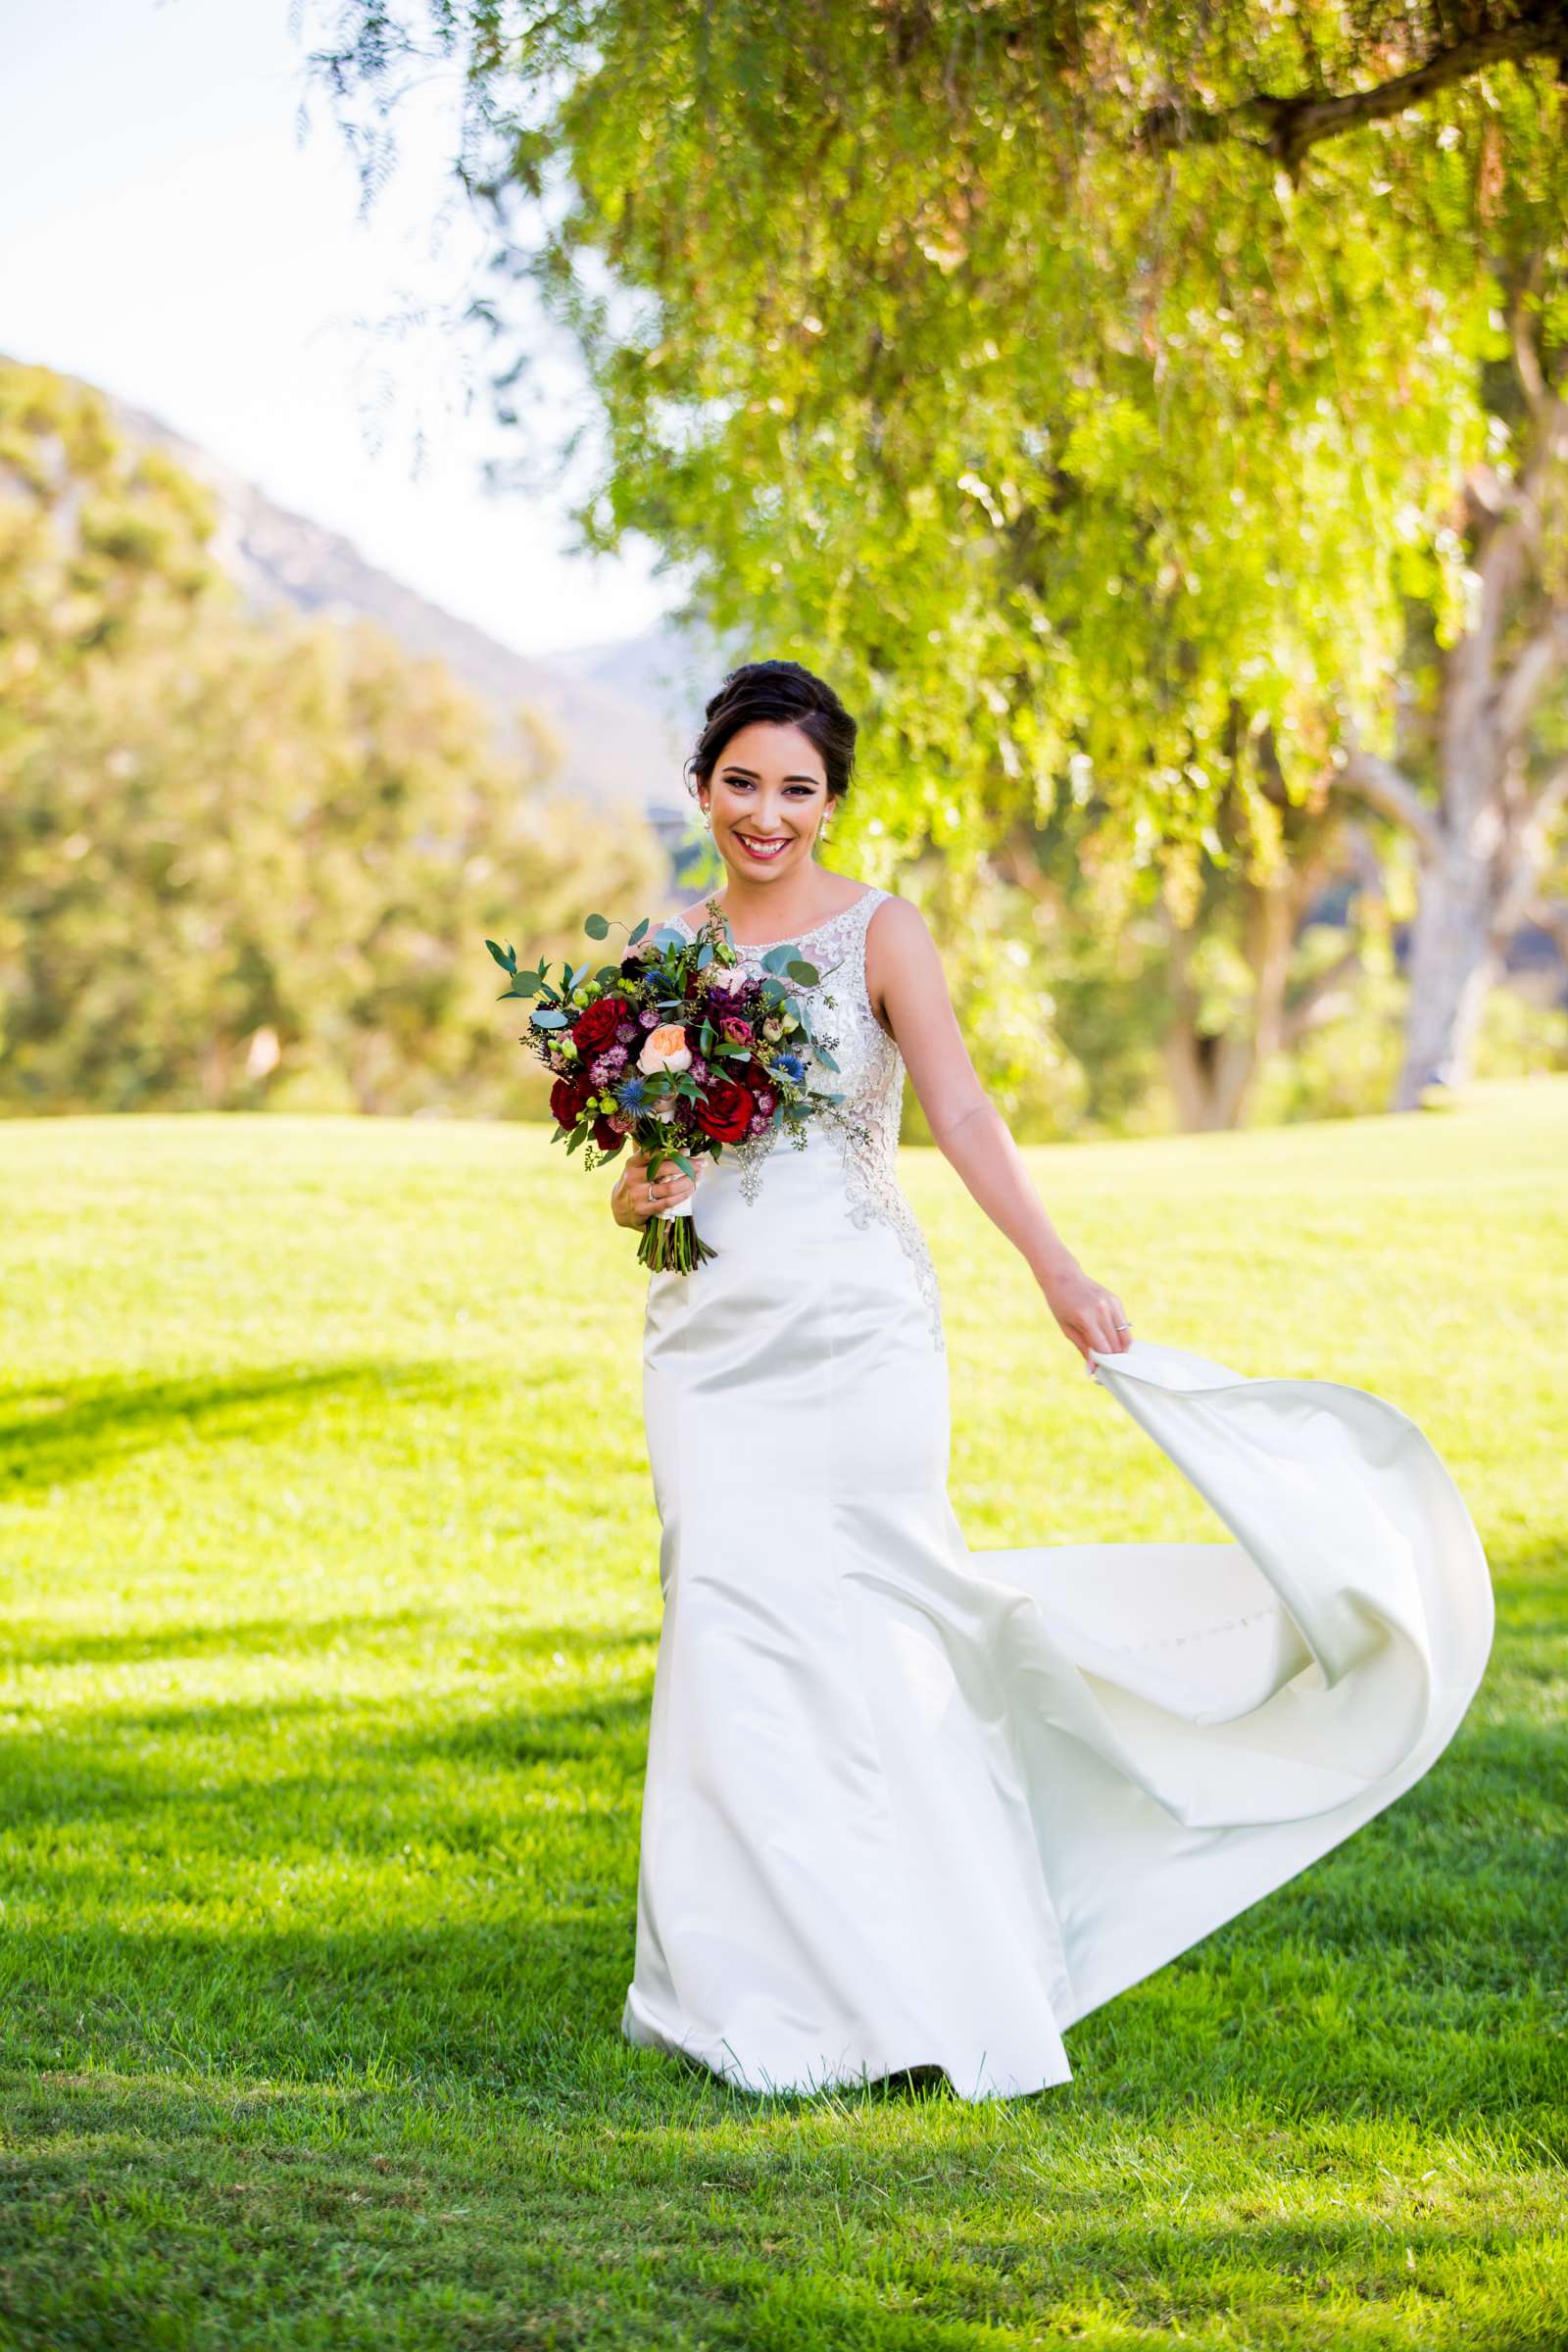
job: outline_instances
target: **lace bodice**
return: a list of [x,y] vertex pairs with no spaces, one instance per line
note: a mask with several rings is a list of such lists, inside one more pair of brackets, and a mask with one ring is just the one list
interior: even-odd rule
[[[839,1066],[835,1073],[810,1055],[810,1082],[821,1090],[842,1093],[845,1125],[826,1119],[816,1123],[842,1147],[847,1200],[852,1223],[863,1228],[876,1219],[891,1226],[913,1263],[930,1317],[933,1345],[944,1348],[938,1282],[923,1233],[897,1180],[897,1154],[906,1066],[897,1043],[880,1024],[871,1005],[866,979],[866,937],[875,908],[890,893],[871,885],[852,904],[810,930],[773,940],[734,944],[742,963],[753,968],[770,949],[789,940],[821,974],[816,989],[801,992],[816,1000],[817,1024]],[[740,1189],[747,1201],[760,1199],[764,1161],[778,1142],[779,1130],[730,1148],[741,1168]],[[687,940],[695,936],[693,927],[677,914],[670,920]]]

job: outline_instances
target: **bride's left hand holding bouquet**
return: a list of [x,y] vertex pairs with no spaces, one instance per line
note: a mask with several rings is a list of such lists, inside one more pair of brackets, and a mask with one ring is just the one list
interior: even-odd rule
[[[615,1157],[628,1140],[649,1153],[650,1177],[667,1160],[695,1180],[695,1161],[780,1126],[802,1147],[808,1120],[838,1108],[844,1098],[808,1084],[810,1061],[837,1071],[829,1041],[817,1032],[809,1006],[789,987],[815,988],[821,975],[791,944],[771,948],[756,973],[742,968],[724,915],[710,901],[709,916],[694,941],[670,924],[651,930],[646,917],[628,931],[624,957],[596,969],[564,961],[559,982],[545,959],[520,970],[513,947],[484,942],[511,983],[501,997],[531,1000],[530,1028],[522,1040],[552,1073],[553,1137],[592,1168]],[[649,1216],[637,1253],[650,1269],[687,1273],[715,1253],[697,1234],[688,1200]],[[611,919],[591,912],[582,927],[592,940],[608,938]]]

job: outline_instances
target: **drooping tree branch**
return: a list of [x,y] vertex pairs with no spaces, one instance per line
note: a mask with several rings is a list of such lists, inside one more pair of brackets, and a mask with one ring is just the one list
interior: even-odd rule
[[1540,876],[1557,821],[1568,805],[1568,760],[1563,760],[1549,772],[1534,799],[1523,834],[1517,846],[1511,878],[1498,903],[1495,919],[1496,936],[1506,939],[1524,918],[1539,886]]
[[1340,772],[1341,785],[1412,834],[1425,854],[1435,857],[1444,847],[1439,815],[1396,765],[1352,742],[1348,748],[1346,761]]
[[1544,58],[1568,69],[1568,8],[1559,0],[1525,0],[1511,24],[1471,32],[1444,45],[1408,72],[1363,89],[1336,95],[1308,91],[1289,95],[1259,93],[1224,109],[1201,109],[1173,100],[1147,111],[1138,129],[1141,143],[1157,151],[1242,140],[1260,147],[1294,175],[1310,147],[1359,126],[1392,118],[1494,64]]
[[1545,687],[1568,666],[1568,607],[1551,612],[1521,649],[1500,687],[1496,701],[1499,727],[1505,739],[1511,743],[1523,733]]
[[1308,1033],[1330,1014],[1340,992],[1359,975],[1363,965],[1363,947],[1358,937],[1337,954],[1329,964],[1309,978],[1290,999],[1281,1014],[1279,1044],[1284,1051],[1293,1051]]

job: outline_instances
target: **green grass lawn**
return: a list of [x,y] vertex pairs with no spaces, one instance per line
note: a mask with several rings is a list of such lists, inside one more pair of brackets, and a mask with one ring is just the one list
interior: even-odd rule
[[[1568,1577],[1563,1343],[1568,1333],[1568,1080],[1490,1089],[1443,1115],[1031,1152],[1046,1200],[1088,1267],[1126,1298],[1139,1331],[1262,1374],[1325,1376],[1373,1389],[1416,1417],[1444,1454],[1475,1515],[1498,1587],[1494,1659],[1458,1739],[1422,1784],[1334,1854],[1069,2034],[1075,2083],[1023,2101],[968,2107],[942,2089],[757,2102],[619,2039],[660,1589],[640,1406],[641,1274],[595,1180],[517,1126],[208,1116],[0,1125],[0,1539],[9,1629],[3,1690],[4,2196],[0,2196],[0,2344],[33,2347],[805,2347],[1145,2346],[1561,2347],[1568,2339],[1564,1981],[1568,1771],[1561,1633]],[[908,1152],[906,1181],[939,1258],[954,1382],[954,1501],[973,1545],[1216,1535],[1203,1506],[1078,1364],[1017,1261],[936,1154]]]

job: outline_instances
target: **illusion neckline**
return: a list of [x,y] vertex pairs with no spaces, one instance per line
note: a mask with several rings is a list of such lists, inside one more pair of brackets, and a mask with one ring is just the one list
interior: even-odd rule
[[[867,884],[856,899],[820,923],[804,931],[781,935],[777,938],[759,942],[734,940],[733,931],[731,937],[738,953],[766,951],[783,944],[799,944],[814,938],[857,909],[867,899],[877,896],[877,886]],[[689,928],[683,915],[677,918],[684,928]]]

